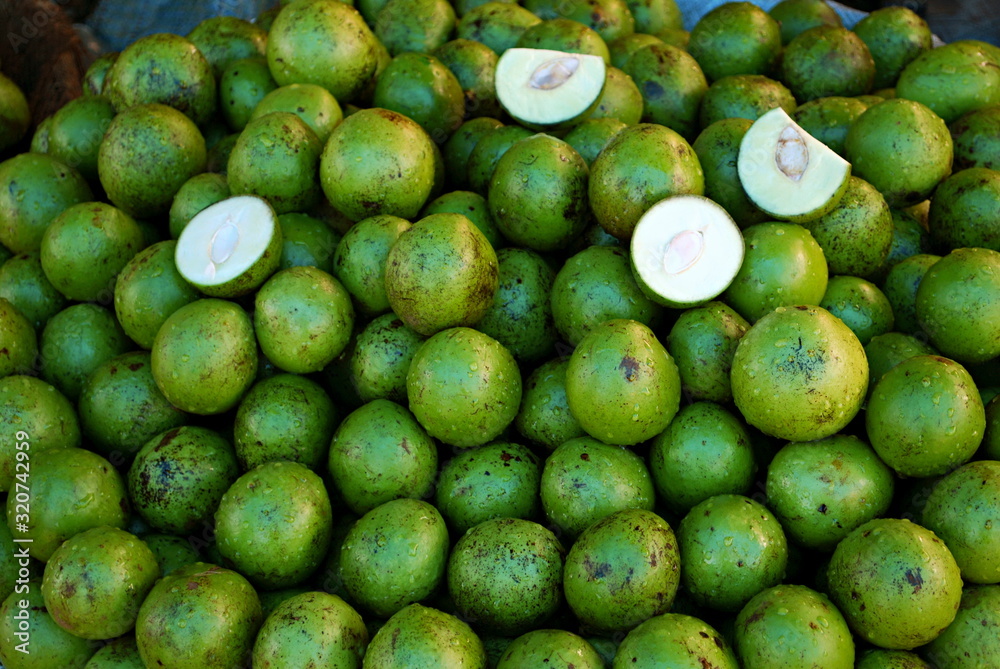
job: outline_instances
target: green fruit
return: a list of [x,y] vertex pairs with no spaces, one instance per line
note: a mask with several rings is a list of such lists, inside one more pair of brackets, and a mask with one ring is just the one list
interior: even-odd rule
[[645,123],[661,124],[690,140],[695,136],[699,128],[698,117],[699,107],[708,89],[708,81],[697,60],[685,50],[666,44],[653,44],[636,50],[621,69],[631,77],[642,96],[643,108],[641,120]]
[[49,319],[39,338],[39,349],[42,365],[41,376],[60,390],[71,400],[76,401],[88,376],[103,363],[130,350],[132,346],[110,310],[92,303],[78,303],[70,306]]
[[37,332],[41,331],[49,319],[68,305],[68,300],[52,284],[45,274],[41,264],[39,252],[21,254],[8,258],[0,267],[0,298],[4,298],[27,319]]
[[[476,117],[465,121],[451,136],[443,146],[443,159],[446,169],[449,184],[454,188],[464,189],[469,187],[469,174],[467,169],[470,155],[480,140],[492,130],[503,126],[503,122],[491,117]],[[503,5],[519,7],[518,5]]]
[[109,641],[97,651],[85,665],[84,669],[145,669],[142,661],[134,635],[126,635]]
[[[321,477],[297,462],[273,461],[262,464],[237,479],[221,498],[215,513],[216,537],[219,552],[253,583],[264,590],[299,584],[317,568],[328,548],[332,527],[330,500]],[[281,551],[275,551],[274,546],[281,546]]]
[[916,296],[920,283],[930,267],[940,260],[940,256],[921,253],[897,262],[888,271],[882,283],[882,289],[893,309],[896,331],[911,334],[921,333],[921,337],[926,337],[916,317]]
[[219,434],[206,428],[194,426],[183,426],[160,433],[145,443],[128,470],[127,480],[129,495],[137,513],[153,528],[159,531],[176,534],[194,533],[204,527],[208,527],[220,499],[239,475],[239,467],[233,447]]
[[962,170],[943,180],[935,190],[928,216],[928,222],[931,238],[942,252],[964,247],[977,247],[1000,251],[1000,228],[989,212],[995,212],[1000,205],[1000,171],[981,167],[973,167]]
[[426,216],[402,233],[389,251],[386,261],[385,287],[390,307],[410,327],[421,334],[431,335],[447,328],[475,325],[492,305],[499,284],[498,265],[495,251],[477,227],[461,214],[439,213]]
[[699,122],[702,129],[706,128],[714,122],[728,118],[745,118],[753,121],[774,107],[781,107],[790,114],[795,111],[797,104],[790,91],[781,83],[763,75],[744,74],[740,75],[730,75],[714,81],[705,93],[699,112]]
[[723,494],[747,495],[753,482],[756,467],[750,437],[743,422],[723,406],[710,402],[695,402],[682,408],[664,431],[655,437],[651,443],[649,453],[649,469],[660,500],[670,509],[684,515],[694,506],[713,496]]
[[617,511],[587,528],[572,546],[567,556],[563,583],[567,604],[582,624],[597,631],[614,632],[630,630],[649,618],[664,613],[671,607],[679,585],[680,575],[679,555],[673,531],[667,522],[651,511],[638,509]]
[[573,147],[589,166],[593,163],[597,156],[616,134],[629,125],[615,118],[590,118],[580,123],[567,133],[564,139],[569,145]]
[[385,266],[389,250],[402,233],[410,228],[410,223],[404,219],[390,215],[377,215],[361,220],[349,229],[338,244],[333,257],[333,273],[350,293],[354,303],[362,314],[375,315],[388,311],[390,307],[385,290]]
[[279,368],[287,372],[306,373],[319,371],[335,359],[347,346],[354,323],[354,310],[348,292],[333,276],[314,267],[292,267],[274,274],[258,291],[255,299],[254,326],[256,336],[264,355]]
[[340,562],[344,589],[361,608],[383,619],[390,617],[408,605],[423,600],[433,593],[444,580],[449,543],[448,531],[443,518],[434,506],[422,500],[402,498],[386,502],[365,513],[348,531],[342,543]]
[[528,632],[520,636],[507,646],[496,665],[497,669],[515,669],[540,663],[553,669],[602,669],[606,666],[602,657],[584,638],[564,630],[556,630],[537,629]]
[[39,251],[44,232],[52,220],[69,207],[75,204],[92,200],[93,196],[87,182],[77,170],[50,156],[36,153],[22,153],[0,163],[0,243],[14,253]]
[[435,213],[457,213],[465,215],[484,235],[497,252],[506,245],[506,240],[501,233],[488,207],[487,199],[481,194],[470,191],[451,191],[440,196],[426,205],[422,212],[422,217]]
[[926,663],[917,655],[908,651],[904,651],[877,649],[871,649],[859,653],[856,669],[933,669],[932,665]]
[[556,17],[533,24],[522,32],[516,44],[519,48],[542,49],[571,53],[592,55],[601,57],[606,64],[610,64],[610,55],[606,43],[597,31],[586,25],[570,18]]
[[893,239],[883,272],[879,275],[883,279],[890,268],[900,261],[923,252],[931,247],[927,230],[914,214],[904,210],[892,209],[891,213],[893,220]]
[[278,269],[301,266],[313,266],[328,273],[333,273],[333,259],[335,251],[341,239],[341,234],[324,221],[304,213],[292,212],[278,216],[278,222],[281,229],[283,242],[280,263]]
[[[389,214],[408,219],[415,217],[431,194],[435,177],[435,145],[431,138],[419,124],[398,112],[372,107],[347,116],[331,133],[320,158],[320,182],[327,199],[333,207],[355,222],[377,214]],[[333,0],[323,0],[307,6],[323,6],[327,4],[343,4]]]
[[691,145],[703,169],[705,182],[704,195],[724,207],[737,224],[742,228],[769,220],[769,216],[757,208],[747,196],[738,175],[737,166],[737,158],[742,139],[753,123],[750,119],[722,119],[703,129]]
[[879,8],[863,18],[853,27],[854,31],[868,46],[875,63],[876,73],[873,82],[873,89],[880,89],[893,86],[904,68],[915,58],[933,47],[932,34],[927,22],[911,9],[905,6]]
[[[123,478],[110,462],[93,452],[82,448],[51,447],[32,453],[30,461],[30,476],[16,494],[7,497],[7,520],[16,540],[28,540],[28,550],[33,558],[47,562],[64,541],[88,529],[103,526],[124,528],[128,520],[129,504]],[[87,504],[80,504],[80,500],[90,500]]]
[[4,377],[14,374],[22,374],[31,372],[35,365],[38,354],[38,339],[31,322],[26,318],[6,298],[0,298],[0,348],[3,352],[3,358],[0,358],[0,377]]
[[567,18],[583,24],[594,30],[607,42],[633,33],[635,29],[635,21],[627,4],[622,0],[570,0],[566,2],[557,2],[553,0],[526,0],[525,7],[544,20],[559,18]]
[[791,113],[793,120],[797,123],[808,133],[831,148],[841,156],[845,155],[845,140],[850,128],[858,117],[868,109],[867,105],[856,97],[826,96],[809,101],[800,105]]
[[166,576],[181,568],[199,561],[199,552],[192,546],[194,542],[189,539],[167,534],[146,533],[142,535],[142,539],[153,553],[159,566],[161,576]]
[[769,10],[769,15],[779,23],[781,33],[782,43],[786,45],[797,36],[808,29],[821,25],[842,26],[842,21],[839,15],[825,0],[782,0]]
[[968,666],[991,666],[1000,661],[1000,646],[997,642],[997,632],[1000,628],[1000,617],[997,613],[1000,602],[1000,587],[996,586],[966,587],[962,594],[959,610],[953,622],[937,638],[922,649],[923,655],[941,669],[957,669]]
[[538,494],[541,477],[541,461],[531,450],[518,444],[505,442],[495,442],[478,448],[459,453],[445,463],[441,469],[435,493],[435,504],[456,534],[460,535],[479,523],[496,518],[519,518],[534,521],[540,507]]
[[499,55],[489,47],[481,42],[460,38],[448,41],[433,50],[432,55],[441,61],[455,76],[462,88],[464,101],[464,118],[498,118],[502,113],[496,95],[495,79],[496,67]]
[[164,321],[153,342],[151,354],[153,376],[167,400],[182,410],[202,415],[222,413],[235,406],[252,383],[257,370],[257,355],[253,324],[244,310],[235,303],[215,298],[196,300],[177,309]]
[[465,617],[476,620],[481,629],[507,636],[516,636],[544,625],[556,612],[563,601],[562,580],[565,551],[561,543],[550,530],[535,522],[513,518],[499,518],[485,521],[468,530],[456,543],[448,559],[447,570],[448,591],[458,612]]
[[668,333],[665,344],[677,364],[684,396],[693,401],[729,402],[732,398],[730,376],[732,361],[739,340],[751,326],[746,320],[723,302],[713,301],[703,305],[682,311]]
[[567,440],[587,434],[569,410],[565,389],[566,370],[569,363],[568,358],[557,358],[543,363],[533,370],[525,382],[521,406],[514,423],[519,433],[532,442],[553,450]]
[[225,176],[210,172],[203,172],[192,177],[181,186],[174,197],[169,212],[169,222],[170,236],[175,239],[179,237],[182,231],[194,216],[207,207],[229,197],[231,193],[228,182]]
[[870,282],[855,276],[841,275],[830,277],[825,294],[819,305],[841,319],[855,334],[865,347],[874,336],[885,334],[893,329],[894,319],[891,305],[884,293],[876,286]]
[[829,96],[839,96],[850,97],[867,93],[871,90],[875,74],[875,63],[865,42],[855,33],[842,26],[823,25],[806,30],[788,43],[782,54],[779,79],[790,89],[797,100],[803,102]]
[[438,460],[437,448],[434,442],[406,408],[384,399],[375,399],[350,413],[339,426],[333,436],[327,462],[328,471],[346,505],[356,513],[363,514],[386,502],[398,498],[422,499],[431,494],[435,482]]
[[141,104],[118,113],[112,121],[101,143],[98,155],[98,175],[111,203],[137,219],[167,213],[177,192],[188,179],[205,170],[207,157],[204,138],[194,122],[178,110],[162,104]]
[[807,548],[828,551],[855,528],[885,513],[891,503],[895,484],[892,470],[882,462],[870,446],[857,437],[841,434],[810,442],[794,442],[784,445],[768,466],[766,485],[768,504],[780,521],[789,538]]
[[680,377],[673,359],[649,328],[635,320],[615,319],[598,324],[580,342],[571,356],[566,375],[566,395],[571,412],[588,434],[606,443],[616,445],[632,445],[653,437],[665,428],[678,410],[680,398]]
[[279,604],[266,618],[257,635],[253,648],[253,666],[263,669],[276,669],[289,666],[329,666],[360,667],[369,636],[361,617],[353,608],[337,595],[320,592],[306,592],[294,596]]
[[917,355],[927,355],[936,354],[936,350],[923,339],[899,332],[888,332],[884,334],[874,336],[865,346],[865,351],[869,367],[869,376],[870,380],[868,394],[869,398],[875,386],[884,373],[888,371],[904,360]]
[[896,96],[924,104],[948,124],[965,114],[1000,103],[1000,57],[986,44],[972,40],[963,40],[929,50],[912,60],[901,72],[896,84]]
[[276,111],[282,111],[294,113],[314,131],[321,143],[325,143],[333,129],[343,118],[343,111],[338,101],[328,90],[315,84],[290,84],[270,91],[257,103],[250,116],[251,121]]
[[833,435],[848,425],[860,409],[868,384],[868,371],[863,347],[857,337],[843,322],[821,307],[800,305],[792,307],[780,307],[762,318],[742,337],[734,355],[731,380],[735,404],[749,424],[772,436],[787,440],[808,441]]
[[481,42],[500,55],[509,48],[514,47],[522,35],[528,28],[543,21],[529,10],[517,4],[498,1],[490,1],[473,8],[463,14],[456,26],[456,37]]
[[732,2],[715,8],[703,16],[691,30],[688,52],[697,60],[708,79],[715,80],[731,75],[744,74],[768,75],[774,69],[782,50],[782,39],[780,24],[761,8],[749,2]]
[[262,57],[247,57],[234,60],[225,66],[219,76],[219,90],[221,114],[231,130],[238,132],[242,131],[254,115],[256,110],[266,95],[279,87],[272,75],[266,59]]
[[955,618],[962,592],[962,583],[958,566],[945,544],[930,531],[907,520],[891,519],[875,519],[857,528],[837,545],[828,568],[830,598],[838,607],[853,631],[860,638],[887,649],[909,650],[934,640]]
[[211,64],[216,78],[230,62],[237,59],[258,56],[264,56],[267,42],[267,30],[247,20],[233,16],[213,16],[200,21],[186,36],[198,49]]
[[644,103],[642,94],[633,78],[623,70],[615,67],[606,67],[604,87],[597,101],[597,105],[585,120],[608,118],[620,121],[628,125],[632,125],[641,121],[644,109]]
[[[436,143],[443,144],[462,123],[465,111],[465,100],[461,84],[452,72],[437,58],[427,53],[407,52],[396,55],[377,79],[372,102],[375,107],[384,108],[400,113],[418,123]],[[393,0],[397,3],[415,2],[420,0]],[[444,6],[451,7],[441,0]]]
[[716,630],[698,618],[679,613],[665,613],[653,617],[637,626],[626,635],[614,655],[612,667],[616,669],[632,668],[649,669],[666,666],[682,669],[701,669],[707,666],[719,669],[736,669],[738,663],[730,646]]
[[454,30],[456,22],[456,15],[453,6],[445,0],[387,0],[381,10],[377,12],[374,22],[375,35],[394,57],[406,52],[427,54],[446,42]]
[[486,197],[494,170],[501,157],[517,142],[532,136],[532,131],[520,125],[498,126],[486,132],[469,152],[466,165],[468,183],[471,190]]
[[8,596],[0,607],[0,661],[11,668],[24,667],[29,669],[55,667],[70,669],[82,669],[97,649],[92,641],[83,639],[64,629],[46,610],[39,580],[25,581],[23,592],[15,592]]
[[463,327],[445,329],[431,337],[415,353],[407,375],[407,395],[411,411],[430,435],[448,444],[462,448],[482,445],[496,437],[512,422],[518,411],[522,393],[521,375],[512,355],[497,341],[479,331]]
[[1000,108],[999,104],[965,114],[949,126],[953,141],[954,155],[954,170],[961,170],[971,167],[984,167],[992,169],[1000,169]]
[[46,609],[62,627],[82,638],[100,640],[119,636],[133,629],[140,605],[161,574],[152,551],[134,535],[114,527],[96,527],[75,535],[62,544],[52,555],[46,565],[42,585]]
[[98,176],[97,164],[98,152],[101,141],[115,114],[115,108],[107,97],[102,95],[95,95],[72,100],[57,111],[52,117],[48,132],[48,154],[77,169],[89,182],[94,183]]
[[31,115],[27,99],[20,87],[6,75],[0,75],[0,90],[3,94],[3,102],[0,108],[0,153],[4,153],[10,148],[16,145],[26,134],[31,125]]
[[259,598],[248,581],[236,572],[210,564],[196,563],[158,581],[141,606],[136,625],[136,639],[140,654],[146,666],[168,666],[184,669],[210,666],[229,669],[245,666],[263,617]]
[[485,669],[487,665],[486,653],[483,643],[467,623],[454,616],[434,608],[411,604],[390,618],[373,636],[366,650],[364,661],[366,669],[387,669],[404,666],[416,669],[430,669],[438,667],[460,667],[464,669]]
[[378,399],[386,399],[399,403],[406,402],[406,377],[412,358],[425,338],[406,326],[395,314],[390,312],[377,317],[368,323],[358,335],[351,349],[348,361],[350,380],[362,403]]
[[808,666],[830,669],[854,669],[855,645],[844,617],[825,595],[800,585],[780,585],[763,591],[750,600],[737,616],[735,623],[735,648],[744,669],[789,669]]

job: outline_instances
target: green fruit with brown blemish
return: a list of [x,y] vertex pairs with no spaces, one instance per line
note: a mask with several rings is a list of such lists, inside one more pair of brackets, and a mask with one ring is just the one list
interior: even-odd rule
[[626,635],[614,654],[612,668],[619,669],[630,667],[641,669],[653,669],[663,666],[697,669],[708,666],[717,669],[736,669],[738,663],[731,647],[719,632],[703,621],[692,616],[674,612],[655,616],[637,626]]
[[691,145],[697,156],[704,173],[704,195],[723,206],[738,225],[742,228],[746,228],[754,224],[769,221],[770,217],[754,205],[747,195],[739,178],[736,165],[741,141],[753,122],[748,119],[735,118],[718,120],[702,130]]
[[278,87],[265,58],[258,56],[233,60],[224,67],[219,76],[219,90],[221,115],[232,130],[238,132],[243,130],[253,115],[256,108],[266,95]]
[[894,318],[891,305],[884,293],[875,285],[869,281],[855,276],[844,275],[830,277],[825,294],[819,305],[826,309],[846,323],[857,336],[863,345],[867,345],[873,337],[893,330]]
[[714,81],[705,93],[699,110],[699,122],[702,130],[717,121],[728,118],[743,118],[754,120],[767,111],[779,105],[790,114],[795,111],[797,104],[790,91],[780,82],[763,75],[731,75]]
[[443,194],[427,204],[421,213],[425,216],[435,213],[450,212],[464,215],[475,224],[486,237],[493,248],[498,251],[506,245],[507,241],[501,233],[489,209],[487,198],[477,192],[456,190]]
[[385,399],[404,404],[406,397],[406,376],[413,355],[426,338],[408,327],[392,312],[377,317],[370,321],[358,335],[350,352],[348,363],[351,383],[354,387],[361,401],[366,402],[376,399]]
[[543,363],[534,369],[525,382],[522,403],[514,424],[520,434],[532,442],[540,445],[549,450],[553,450],[566,441],[586,434],[569,409],[565,388],[566,369],[569,363],[568,358],[556,358]]
[[465,121],[451,136],[442,148],[443,160],[446,170],[450,187],[457,189],[469,189],[469,179],[467,171],[467,167],[470,155],[480,139],[490,131],[503,125],[498,119],[486,116],[479,116]]
[[941,252],[946,252],[963,247],[978,247],[1000,251],[1000,229],[992,213],[1000,207],[1000,171],[981,167],[973,167],[959,171],[942,181],[934,192],[928,217],[928,222],[931,238]]
[[182,231],[189,221],[198,213],[210,205],[227,198],[232,194],[226,176],[210,172],[203,172],[192,177],[179,188],[171,204],[169,212],[169,226],[170,236],[175,239],[179,237]]
[[616,118],[592,118],[582,121],[566,134],[564,140],[575,149],[589,166],[593,163],[597,156],[618,132],[626,128],[628,124]]
[[30,321],[13,305],[6,298],[0,298],[0,353],[0,377],[4,377],[14,374],[23,374],[33,371],[38,353],[38,341],[36,332]]
[[321,142],[325,142],[334,128],[343,118],[343,112],[338,101],[327,89],[315,84],[290,84],[270,91],[254,106],[250,121],[272,112],[283,111],[294,113],[314,131]]
[[899,261],[888,270],[881,284],[881,288],[892,306],[895,320],[895,329],[900,332],[914,335],[922,333],[922,327],[917,319],[915,304],[916,293],[924,276],[931,266],[941,259],[938,255],[921,253]]
[[38,252],[13,255],[0,265],[0,296],[8,301],[30,322],[37,332],[41,331],[49,319],[68,305],[66,297],[55,288],[44,272]]
[[605,83],[595,108],[590,113],[588,119],[600,119],[605,118],[618,120],[628,125],[632,125],[642,120],[644,105],[642,94],[632,77],[617,67],[608,66],[606,70]]
[[797,36],[806,30],[821,25],[842,26],[842,21],[839,15],[825,0],[783,0],[770,9],[768,13],[778,22],[781,30],[782,43],[786,45]]
[[724,403],[732,399],[730,376],[732,361],[739,340],[751,326],[746,320],[723,302],[713,301],[701,306],[684,310],[671,327],[665,342],[678,367],[684,396],[695,401],[708,401]]
[[964,115],[950,125],[950,131],[953,139],[954,157],[954,170],[961,170],[971,167],[984,167],[992,169],[1000,169],[1000,104],[979,109]]
[[563,18],[579,22],[596,31],[606,43],[635,32],[635,20],[627,3],[623,0],[571,0],[564,2],[558,2],[551,0],[527,0],[524,6],[540,18],[544,20]]
[[467,667],[471,669],[486,669],[487,657],[483,642],[466,622],[455,616],[437,609],[412,603],[393,616],[373,635],[365,653],[364,664],[371,669],[388,669],[402,665],[417,667]]
[[514,144],[523,139],[530,137],[535,133],[520,125],[515,124],[504,126],[498,126],[486,132],[469,152],[466,164],[466,170],[468,174],[469,189],[487,197],[492,174],[499,160]]
[[429,53],[446,42],[454,31],[456,23],[455,8],[446,0],[388,0],[377,13],[373,24],[375,35],[394,57],[404,53]]
[[70,399],[76,401],[87,378],[96,368],[106,361],[131,349],[132,345],[110,310],[93,303],[75,303],[50,318],[42,332],[39,341],[39,350],[41,357],[41,377],[56,387]]
[[93,183],[98,179],[97,161],[100,143],[116,112],[114,107],[108,98],[102,95],[95,95],[72,100],[57,111],[51,118],[47,153],[78,170],[84,178]]
[[868,46],[876,66],[876,72],[872,89],[880,89],[893,86],[904,68],[914,59],[933,47],[932,34],[927,22],[911,8],[904,6],[878,8],[861,19],[852,29]]
[[553,630],[539,629],[530,631],[513,640],[506,648],[496,664],[497,669],[514,669],[540,662],[551,668],[601,669],[606,666],[603,658],[587,640],[580,636],[564,630]]
[[[24,649],[28,650],[31,666],[83,669],[97,648],[93,642],[74,635],[60,626],[46,610],[39,579],[33,579],[25,582],[23,592],[11,593],[0,606],[0,661],[12,665],[25,656]],[[31,644],[26,646],[17,634],[26,634]],[[14,617],[19,614],[23,616],[25,611],[29,612],[26,621]]]
[[142,661],[134,635],[130,634],[109,641],[96,652],[90,659],[84,669],[145,669]]
[[313,266],[328,273],[333,274],[333,260],[336,249],[342,237],[339,232],[323,221],[310,215],[298,212],[290,212],[278,216],[278,222],[281,229],[283,242],[279,270],[299,266]]
[[202,20],[185,36],[192,42],[211,64],[215,76],[219,77],[226,66],[233,60],[250,57],[262,57],[266,54],[267,31],[250,21],[234,16],[214,16]]
[[336,595],[323,592],[304,592],[293,596],[276,606],[266,618],[257,635],[253,650],[253,665],[265,669],[275,669],[288,666],[331,666],[360,667],[369,636],[361,616],[347,603]]
[[855,120],[868,109],[868,105],[856,97],[826,96],[803,103],[790,113],[794,121],[800,125],[806,132],[828,146],[842,156],[845,155],[845,142],[848,131]]
[[896,96],[924,104],[947,123],[951,123],[966,113],[989,107],[1000,103],[1000,55],[988,44],[972,40],[960,40],[940,47],[928,50],[910,61],[900,74],[896,84]]
[[161,576],[166,576],[181,568],[199,561],[199,553],[193,545],[195,542],[187,538],[169,534],[155,533],[146,533],[142,535],[142,539],[153,553],[160,570]]
[[530,27],[541,22],[539,17],[520,5],[511,3],[493,1],[484,3],[465,12],[458,22],[456,28],[457,37],[481,42],[501,56],[506,49],[515,46],[523,33]]
[[568,18],[557,17],[536,23],[524,30],[517,41],[516,46],[522,48],[545,49],[571,53],[587,54],[601,57],[606,63],[610,64],[610,53],[606,44],[598,32],[586,25]]
[[967,586],[963,591],[959,609],[954,621],[933,641],[920,651],[927,659],[942,668],[956,669],[976,662],[980,666],[991,666],[1000,661],[1000,646],[996,632],[1000,629],[1000,617],[997,613],[1000,602],[1000,586]]
[[641,94],[643,101],[642,122],[662,125],[677,132],[686,139],[693,139],[699,128],[699,107],[708,89],[708,80],[695,58],[687,52],[679,48],[665,44],[652,44],[636,50],[621,69],[631,77]]
[[444,63],[431,54],[408,51],[396,55],[379,75],[376,83],[372,102],[373,106],[393,110],[417,122],[437,144],[443,144],[462,123],[465,115],[465,98],[461,83]]
[[333,258],[333,272],[350,294],[359,311],[365,315],[376,315],[388,311],[390,307],[385,287],[385,267],[389,251],[401,234],[412,226],[410,222],[400,217],[389,215],[377,215],[359,221],[346,232],[337,246]]
[[795,37],[785,48],[781,59],[780,78],[798,100],[804,103],[821,97],[834,96],[850,97],[868,93],[871,89],[875,74],[875,64],[867,45],[853,32],[841,26],[822,25],[809,29]]
[[782,50],[782,38],[779,23],[761,8],[749,2],[732,2],[715,8],[703,16],[691,30],[688,50],[698,62],[709,80],[716,80],[726,76],[738,74],[754,74],[769,75],[776,65]]

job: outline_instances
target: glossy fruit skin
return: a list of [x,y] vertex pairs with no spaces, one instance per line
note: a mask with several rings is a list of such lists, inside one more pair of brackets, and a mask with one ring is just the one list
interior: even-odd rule
[[650,618],[630,631],[621,642],[614,656],[613,669],[635,668],[640,669],[655,669],[666,666],[696,669],[699,665],[722,669],[736,669],[739,665],[732,647],[717,630],[698,618],[680,613],[666,613]]
[[536,629],[528,632],[515,639],[506,649],[496,665],[498,669],[511,669],[543,663],[547,667],[557,668],[572,667],[579,669],[601,669],[606,666],[601,656],[586,639],[565,630]]
[[[275,669],[288,666],[331,666],[360,667],[365,647],[370,639],[361,615],[337,595],[321,592],[304,592],[282,602],[265,619],[253,647],[253,665],[266,669]],[[304,635],[309,641],[303,642]]]
[[457,617],[437,609],[417,604],[411,604],[394,615],[373,636],[365,652],[365,666],[374,669],[388,669],[402,666],[425,667],[468,667],[472,669],[484,669],[487,665],[486,651],[481,640],[468,624]]
[[1000,661],[1000,644],[997,640],[1000,629],[1000,586],[995,585],[967,586],[963,592],[959,609],[952,624],[933,641],[920,651],[927,660],[944,669],[960,669],[972,662],[982,666],[993,666]]

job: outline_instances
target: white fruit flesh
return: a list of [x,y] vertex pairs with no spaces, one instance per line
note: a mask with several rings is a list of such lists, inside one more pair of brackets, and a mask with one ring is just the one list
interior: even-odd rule
[[606,78],[606,66],[604,60],[598,56],[543,49],[513,48],[506,50],[497,63],[495,85],[498,100],[512,117],[525,124],[536,126],[555,126],[580,118],[591,109],[601,94]]
[[264,199],[255,196],[241,195],[228,198],[209,206],[194,216],[181,233],[176,247],[175,258],[178,271],[186,280],[198,287],[220,286],[232,281],[254,266],[269,248],[276,233],[277,221],[274,211]]
[[781,107],[771,110],[757,119],[743,137],[737,161],[738,176],[748,197],[762,210],[779,219],[803,221],[826,212],[839,200],[851,171],[850,164],[830,148],[810,135],[793,121]]
[[651,298],[668,306],[681,307],[699,305],[716,297],[728,287],[742,264],[744,249],[743,239],[739,229],[724,208],[707,198],[695,195],[679,195],[667,198],[653,205],[638,221],[631,240],[631,261],[638,283]]

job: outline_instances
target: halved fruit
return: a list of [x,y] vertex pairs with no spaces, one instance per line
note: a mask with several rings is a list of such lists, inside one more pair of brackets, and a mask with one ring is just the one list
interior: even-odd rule
[[739,228],[724,208],[708,198],[697,195],[678,195],[663,199],[649,208],[636,225],[631,241],[631,264],[638,285],[649,298],[669,307],[684,308],[702,304],[715,298],[725,290],[737,274],[743,260],[744,244]]
[[545,49],[523,48],[507,48],[496,65],[495,84],[497,99],[510,116],[523,125],[536,129],[549,129],[566,127],[586,118],[598,103],[605,84],[607,71],[605,61],[599,56]]
[[852,166],[834,151],[801,128],[782,108],[776,107],[758,118],[743,137],[737,160],[737,169],[740,180],[748,196],[757,207],[777,219],[800,223],[818,218],[835,207],[846,189]]
[[283,238],[275,211],[265,199],[251,195],[240,195],[227,198],[207,207],[193,217],[180,235],[175,252],[175,263],[182,277],[207,295],[217,297],[234,297],[251,293],[279,268]]

